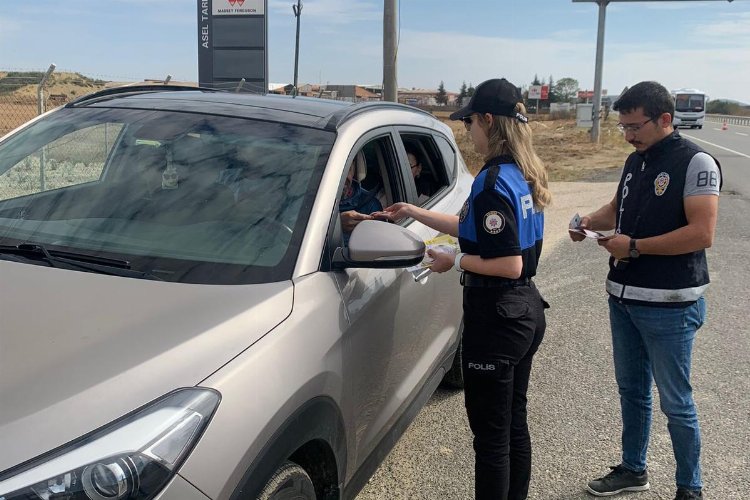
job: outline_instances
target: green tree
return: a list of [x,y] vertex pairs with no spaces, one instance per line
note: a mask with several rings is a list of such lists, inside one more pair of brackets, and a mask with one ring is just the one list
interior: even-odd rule
[[469,97],[473,96],[475,92],[475,88],[471,82],[470,82],[468,87],[467,90],[467,97]]
[[714,101],[710,101],[708,102],[706,111],[709,113],[730,115],[739,114],[740,106],[734,103],[728,101],[722,100],[716,100]]
[[441,81],[438,90],[436,97],[436,100],[438,104],[443,105],[447,104],[447,95],[443,81]]
[[458,105],[462,107],[464,99],[467,97],[467,86],[465,80],[461,85],[458,97]]
[[550,103],[556,102],[560,101],[558,96],[555,90],[555,83],[553,78],[550,74],[549,81],[549,86],[548,99]]
[[560,100],[560,102],[565,102],[577,96],[577,92],[579,88],[579,83],[576,79],[568,77],[559,79],[555,84],[554,92]]
[[539,79],[537,74],[535,74],[534,78],[531,84],[532,85],[541,85],[542,83]]

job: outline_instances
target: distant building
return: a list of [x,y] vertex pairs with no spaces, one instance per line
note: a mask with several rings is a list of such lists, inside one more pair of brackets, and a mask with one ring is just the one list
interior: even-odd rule
[[[416,106],[436,106],[440,105],[437,100],[439,93],[437,89],[400,88],[398,91],[398,102]],[[457,105],[458,93],[446,92],[446,106],[453,106]]]
[[325,91],[335,93],[336,99],[354,102],[376,100],[380,100],[380,95],[377,94],[360,85],[329,85],[331,84],[325,86]]
[[[355,102],[381,100],[382,92],[382,84],[329,84],[325,85],[311,84],[300,84],[297,95],[311,97],[317,97]],[[398,102],[418,106],[437,106],[437,99],[438,91],[433,89],[399,88],[398,93]],[[269,84],[269,92],[279,94],[291,95],[293,91],[293,84]],[[457,106],[458,93],[446,92],[447,106]]]

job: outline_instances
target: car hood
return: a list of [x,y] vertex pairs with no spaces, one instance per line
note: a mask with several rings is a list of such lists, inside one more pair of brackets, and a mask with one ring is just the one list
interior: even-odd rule
[[233,286],[180,284],[100,275],[4,261],[0,261],[0,451],[0,472],[77,438],[177,388],[196,385],[276,326],[290,314],[293,300],[292,282]]

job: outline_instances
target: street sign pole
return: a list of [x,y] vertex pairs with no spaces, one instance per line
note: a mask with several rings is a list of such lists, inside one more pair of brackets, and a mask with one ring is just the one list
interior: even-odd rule
[[[599,14],[595,68],[594,89],[594,100],[592,112],[593,124],[591,134],[591,140],[595,143],[599,143],[600,127],[599,112],[601,105],[602,72],[603,62],[604,33],[605,27],[606,9],[607,5],[612,2],[637,2],[660,1],[703,1],[701,0],[572,0],[573,3],[587,2],[592,3],[597,3],[599,7]],[[734,0],[706,0],[709,1],[727,1],[731,3]]]
[[600,128],[600,112],[602,84],[603,62],[603,52],[606,14],[606,7],[610,0],[598,0],[599,10],[597,42],[595,68],[594,91],[594,101],[592,109],[592,121],[591,140],[594,144],[599,142]]

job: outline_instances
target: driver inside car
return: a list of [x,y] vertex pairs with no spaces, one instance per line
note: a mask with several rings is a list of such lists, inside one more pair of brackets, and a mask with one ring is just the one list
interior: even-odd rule
[[345,242],[347,241],[351,232],[361,220],[374,220],[372,213],[382,211],[382,206],[377,197],[377,193],[368,191],[361,186],[361,181],[366,177],[367,169],[364,153],[360,151],[356,155],[349,168],[342,192],[339,207],[342,229],[344,233]]

